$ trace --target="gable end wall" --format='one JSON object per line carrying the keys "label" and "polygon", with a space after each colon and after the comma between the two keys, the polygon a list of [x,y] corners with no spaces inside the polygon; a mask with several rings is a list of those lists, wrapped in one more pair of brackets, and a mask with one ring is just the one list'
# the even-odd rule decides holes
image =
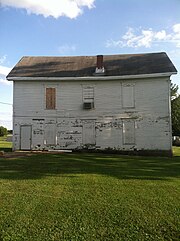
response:
{"label": "gable end wall", "polygon": [[[127,80],[97,81],[79,81],[74,82],[56,81],[50,82],[40,81],[14,81],[14,107],[13,114],[14,136],[13,147],[15,151],[21,149],[21,126],[27,125],[32,127],[31,145],[31,149],[35,150],[50,149],[73,149],[77,150],[88,149],[116,151],[162,151],[170,153],[172,148],[171,139],[170,97],[169,89],[170,83],[169,77],[164,77],[160,78],[154,78]],[[94,86],[94,108],[89,110],[83,109],[83,86]],[[56,88],[56,109],[52,110],[47,110],[45,106],[45,87]],[[124,108],[123,101],[123,86],[133,86],[131,97],[134,98],[134,107],[130,102],[126,101],[130,106]]]}

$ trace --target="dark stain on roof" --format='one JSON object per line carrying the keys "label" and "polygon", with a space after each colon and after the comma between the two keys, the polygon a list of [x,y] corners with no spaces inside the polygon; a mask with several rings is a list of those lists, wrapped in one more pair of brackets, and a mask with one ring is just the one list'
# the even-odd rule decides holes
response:
{"label": "dark stain on roof", "polygon": [[[8,75],[7,78],[12,77],[90,77],[94,75],[96,66],[97,56],[82,56],[60,57],[31,57],[27,56],[22,58],[15,66]],[[178,72],[165,52],[159,53],[137,54],[110,55],[103,55],[103,63],[105,70],[105,76],[116,76],[135,75],[144,74],[167,73],[174,73]]]}

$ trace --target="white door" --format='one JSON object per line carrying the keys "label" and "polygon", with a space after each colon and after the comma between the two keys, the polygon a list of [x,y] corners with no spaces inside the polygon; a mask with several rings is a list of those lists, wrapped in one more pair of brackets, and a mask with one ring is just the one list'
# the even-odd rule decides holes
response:
{"label": "white door", "polygon": [[83,142],[84,146],[86,144],[91,144],[91,145],[95,144],[95,125],[94,120],[86,120],[88,121],[84,121],[83,126]]}
{"label": "white door", "polygon": [[25,126],[21,126],[20,133],[20,146],[21,144],[20,149],[23,150],[31,150],[31,141],[32,129],[31,125],[23,125]]}
{"label": "white door", "polygon": [[51,124],[46,124],[45,129],[45,139],[46,145],[55,145],[56,143],[56,124],[50,123]]}

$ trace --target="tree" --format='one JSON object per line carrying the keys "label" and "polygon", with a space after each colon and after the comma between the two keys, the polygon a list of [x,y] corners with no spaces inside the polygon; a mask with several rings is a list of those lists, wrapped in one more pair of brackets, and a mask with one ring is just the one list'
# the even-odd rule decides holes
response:
{"label": "tree", "polygon": [[8,131],[6,130],[8,129],[2,126],[0,126],[0,136],[4,136],[7,135]]}
{"label": "tree", "polygon": [[171,83],[171,100],[172,100],[178,97],[178,85]]}
{"label": "tree", "polygon": [[172,132],[173,136],[180,136],[180,95],[178,93],[178,86],[174,84],[171,84],[171,106],[172,122]]}

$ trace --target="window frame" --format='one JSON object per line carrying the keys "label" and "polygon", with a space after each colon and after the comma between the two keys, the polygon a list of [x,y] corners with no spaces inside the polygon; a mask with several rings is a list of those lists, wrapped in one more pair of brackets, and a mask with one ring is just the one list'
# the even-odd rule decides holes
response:
{"label": "window frame", "polygon": [[[83,107],[85,110],[86,108],[84,108],[84,104],[86,103],[90,103],[92,104],[92,108],[87,108],[88,109],[94,109],[95,107],[95,86],[91,85],[83,85],[82,88],[82,95]],[[92,95],[91,97],[91,93],[86,92],[87,89],[91,89],[92,91]]]}

